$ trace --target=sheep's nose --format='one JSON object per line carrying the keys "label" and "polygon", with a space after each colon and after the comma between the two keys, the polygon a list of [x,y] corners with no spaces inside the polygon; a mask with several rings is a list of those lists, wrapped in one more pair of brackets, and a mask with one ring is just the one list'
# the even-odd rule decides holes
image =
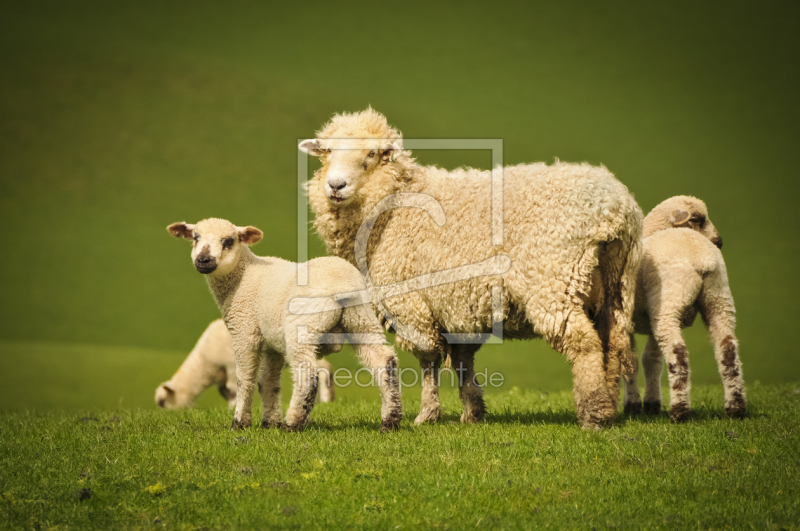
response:
{"label": "sheep's nose", "polygon": [[212,260],[211,256],[205,255],[206,256],[202,255],[197,257],[197,261],[198,263],[203,264],[207,264],[211,262]]}
{"label": "sheep's nose", "polygon": [[720,249],[722,248],[723,244],[722,238],[718,236],[717,238],[712,239],[712,243],[718,247]]}
{"label": "sheep's nose", "polygon": [[342,179],[333,179],[328,181],[328,184],[333,191],[338,191],[345,187],[346,186],[346,182]]}

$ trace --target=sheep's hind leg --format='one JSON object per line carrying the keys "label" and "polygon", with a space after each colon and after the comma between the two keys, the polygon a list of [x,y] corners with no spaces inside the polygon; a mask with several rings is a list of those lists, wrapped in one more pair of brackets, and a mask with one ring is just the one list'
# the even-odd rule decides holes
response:
{"label": "sheep's hind leg", "polygon": [[579,424],[585,429],[598,430],[611,424],[616,414],[609,392],[604,365],[604,356],[601,340],[592,323],[583,311],[574,311],[568,315],[562,334],[555,338],[551,338],[551,344],[555,350],[562,352],[572,364],[573,380],[573,391]]}
{"label": "sheep's hind leg", "polygon": [[712,339],[719,372],[723,383],[726,414],[733,418],[744,418],[746,414],[746,400],[741,363],[738,353],[738,342],[734,334],[734,317],[732,300],[726,308],[721,302],[714,305],[709,304],[703,311],[703,316],[708,325],[708,329]]}
{"label": "sheep's hind leg", "polygon": [[238,384],[234,417],[231,427],[232,431],[238,430],[250,427],[251,423],[251,413],[252,397],[256,384],[256,380],[261,360],[258,352],[247,350],[236,349],[236,368]]}
{"label": "sheep's hind leg", "polygon": [[625,395],[624,414],[637,415],[642,413],[642,402],[638,386],[638,379],[639,363],[635,341],[632,336],[630,340],[631,346],[631,360],[632,370],[631,374],[625,377]]}
{"label": "sheep's hind leg", "polygon": [[393,349],[387,345],[365,344],[353,344],[355,349],[363,364],[370,369],[380,389],[382,402],[381,413],[381,432],[387,432],[398,429],[402,418],[402,403],[400,398],[398,362]]}
{"label": "sheep's hind leg", "polygon": [[420,359],[420,364],[422,371],[422,391],[420,411],[414,422],[416,426],[426,423],[434,423],[439,421],[441,417],[441,411],[438,387],[438,379],[441,363],[441,356],[437,355],[435,359]]}
{"label": "sheep's hind leg", "polygon": [[486,410],[483,398],[483,389],[475,382],[474,357],[481,345],[465,344],[460,344],[452,346],[452,364],[458,378],[459,394],[463,407],[463,412],[460,419],[462,423],[473,423],[483,421]]}
{"label": "sheep's hind leg", "polygon": [[670,385],[670,418],[673,423],[679,423],[688,420],[691,414],[689,368],[688,359],[688,351],[680,332],[680,321],[676,319],[669,319],[658,322],[654,327],[654,333],[661,351],[666,359],[668,370],[668,377]]}
{"label": "sheep's hind leg", "polygon": [[664,358],[657,342],[654,337],[649,336],[642,357],[642,361],[645,377],[645,391],[643,407],[646,415],[659,415],[661,412],[661,378],[664,362]]}
{"label": "sheep's hind leg", "polygon": [[333,383],[332,367],[328,361],[320,358],[317,362],[317,372],[319,379],[319,398],[320,402],[325,403],[333,402],[335,398],[335,391]]}
{"label": "sheep's hind leg", "polygon": [[276,352],[267,352],[261,374],[259,386],[262,404],[262,416],[261,427],[265,428],[280,427],[282,418],[281,397],[281,371],[285,362],[283,356]]}
{"label": "sheep's hind leg", "polygon": [[302,431],[306,425],[310,414],[315,402],[318,384],[318,379],[315,362],[316,358],[314,348],[304,348],[293,353],[291,365],[294,387],[284,427],[288,431]]}

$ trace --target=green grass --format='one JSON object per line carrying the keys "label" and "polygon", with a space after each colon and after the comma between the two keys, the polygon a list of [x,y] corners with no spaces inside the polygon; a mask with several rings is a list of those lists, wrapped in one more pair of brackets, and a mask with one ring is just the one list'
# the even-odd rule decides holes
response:
{"label": "green grass", "polygon": [[[734,422],[724,417],[720,386],[695,387],[692,395],[698,418],[682,426],[670,425],[668,419],[620,419],[614,428],[598,433],[583,432],[575,423],[570,393],[515,392],[490,395],[488,422],[470,426],[457,423],[458,405],[454,392],[444,394],[444,422],[435,426],[411,427],[407,419],[397,434],[380,435],[378,400],[341,401],[316,406],[309,429],[299,435],[255,428],[235,433],[228,431],[231,414],[223,408],[177,412],[129,409],[4,413],[0,417],[0,527],[20,529],[263,529],[267,528],[478,529],[549,528],[554,529],[798,529],[800,520],[800,390],[796,384],[751,387],[749,419]],[[412,419],[418,408],[417,394],[404,396],[406,418]],[[92,491],[89,499],[79,500],[82,489]]]}

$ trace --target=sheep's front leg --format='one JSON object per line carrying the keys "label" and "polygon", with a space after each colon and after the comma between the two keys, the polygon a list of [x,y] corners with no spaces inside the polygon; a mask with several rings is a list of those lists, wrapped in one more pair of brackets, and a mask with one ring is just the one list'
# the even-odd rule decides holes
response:
{"label": "sheep's front leg", "polygon": [[281,371],[285,362],[284,358],[280,353],[274,352],[267,352],[265,357],[264,366],[261,372],[259,387],[262,403],[262,418],[261,427],[265,428],[280,427],[282,418],[281,397]]}
{"label": "sheep's front leg", "polygon": [[477,383],[475,379],[474,362],[475,353],[480,349],[481,345],[462,344],[452,346],[452,364],[458,378],[459,394],[463,407],[463,412],[460,419],[462,423],[473,423],[482,421],[485,415],[486,409],[483,397],[483,390]]}
{"label": "sheep's front leg", "polygon": [[654,333],[661,351],[666,359],[668,370],[668,377],[670,385],[670,417],[673,423],[685,422],[691,415],[688,351],[680,332],[680,321],[676,319],[663,319],[654,326]]}
{"label": "sheep's front leg", "polygon": [[420,425],[424,423],[434,423],[439,421],[441,417],[441,412],[438,385],[438,379],[441,363],[441,356],[437,356],[433,361],[420,359],[420,364],[422,371],[422,391],[420,412],[414,421],[415,425]]}
{"label": "sheep's front leg", "polygon": [[253,392],[256,386],[256,381],[260,363],[260,359],[259,352],[248,348],[235,348],[236,366],[236,371],[238,382],[235,411],[231,429],[233,431],[250,427],[251,423],[251,409]]}
{"label": "sheep's front leg", "polygon": [[630,339],[631,349],[630,354],[631,358],[630,360],[632,372],[625,377],[625,393],[624,414],[639,415],[642,411],[642,402],[638,386],[638,381],[639,363],[635,340],[632,335]]}
{"label": "sheep's front leg", "polygon": [[652,415],[659,415],[661,412],[661,378],[664,362],[664,358],[657,342],[653,336],[649,336],[642,357],[642,362],[645,378],[645,393],[643,406],[645,414]]}
{"label": "sheep's front leg", "polygon": [[307,345],[299,345],[295,351],[290,354],[291,365],[294,387],[284,427],[287,431],[302,431],[307,423],[309,415],[315,402],[318,384],[318,379],[316,367],[316,358],[314,348]]}

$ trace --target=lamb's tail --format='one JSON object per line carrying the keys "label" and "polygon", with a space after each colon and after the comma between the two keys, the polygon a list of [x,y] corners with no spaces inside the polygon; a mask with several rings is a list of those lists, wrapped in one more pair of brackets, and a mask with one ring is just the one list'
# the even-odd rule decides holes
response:
{"label": "lamb's tail", "polygon": [[627,379],[633,372],[637,357],[632,345],[633,323],[633,315],[637,273],[642,253],[642,212],[634,202],[634,208],[630,208],[622,231],[615,240],[608,242],[600,252],[599,263],[605,298],[595,322],[604,348],[606,371],[606,381],[615,404],[618,400],[620,368]]}

